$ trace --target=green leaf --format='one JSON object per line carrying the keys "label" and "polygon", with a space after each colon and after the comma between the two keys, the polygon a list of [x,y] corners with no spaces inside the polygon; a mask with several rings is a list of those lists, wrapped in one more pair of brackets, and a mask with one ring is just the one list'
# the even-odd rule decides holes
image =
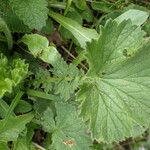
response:
{"label": "green leaf", "polygon": [[6,121],[5,119],[1,120],[0,121],[0,141],[6,142],[9,141],[15,141],[18,137],[21,132],[25,129],[25,125],[31,121],[33,117],[33,114],[31,113],[23,115],[20,116],[10,117],[9,120]]}
{"label": "green leaf", "polygon": [[[138,49],[140,47],[143,45],[144,38],[142,37],[146,34],[145,33],[144,31],[141,31],[141,27],[133,25],[132,24],[130,20],[126,21],[124,21],[120,24],[118,24],[114,21],[109,20],[105,25],[104,27],[101,27],[101,35],[98,41],[94,41],[89,45],[89,49],[91,49],[90,54],[88,57],[90,63],[91,61],[94,62],[90,64],[92,67],[92,74],[99,74],[100,70],[102,69],[104,65],[106,66],[110,66],[117,62],[119,62],[124,61],[127,57],[131,57]],[[106,71],[104,70],[103,70],[104,72]]]}
{"label": "green leaf", "polygon": [[29,35],[25,35],[22,39],[21,41],[25,43],[28,47],[31,52],[34,56],[38,56],[41,59],[47,63],[51,64],[53,67],[54,68],[50,70],[53,72],[54,77],[52,78],[50,75],[46,77],[46,81],[42,80],[41,79],[42,83],[46,85],[49,81],[49,84],[54,83],[55,83],[54,88],[54,94],[60,94],[61,98],[64,100],[68,100],[77,88],[80,83],[81,85],[81,80],[83,73],[82,69],[81,72],[75,65],[71,64],[69,65],[63,60],[58,52],[55,47],[51,46],[48,46],[49,44],[48,40],[44,37],[40,35],[35,34],[31,34]]}
{"label": "green leaf", "polygon": [[49,108],[44,112],[42,124],[45,131],[51,133],[52,135],[52,145],[48,148],[53,149],[51,148],[58,150],[70,150],[68,149],[77,150],[81,150],[85,149],[88,150],[91,143],[90,139],[86,134],[85,126],[84,125],[81,119],[79,118],[78,117],[77,113],[74,107],[68,104],[58,103],[56,103],[56,110],[57,116],[54,121],[54,117],[52,112],[50,108]]}
{"label": "green leaf", "polygon": [[5,121],[9,120],[9,118],[12,114],[14,109],[20,100],[20,99],[23,94],[22,90],[21,92],[20,90],[12,101],[8,109],[5,117]]}
{"label": "green leaf", "polygon": [[94,39],[98,38],[98,34],[97,33],[94,29],[90,29],[83,27],[75,21],[69,18],[63,16],[59,14],[55,13],[51,11],[50,11],[49,15],[59,23],[65,28],[69,30],[73,35],[76,39],[82,48],[85,48],[86,46],[86,42],[90,42],[93,38]]}
{"label": "green leaf", "polygon": [[23,20],[24,24],[29,26],[30,29],[34,29],[41,30],[43,26],[47,25],[46,24],[46,21],[48,17],[47,16],[48,11],[47,6],[47,1],[45,0],[10,0],[10,5],[12,6],[13,10],[20,19]]}
{"label": "green leaf", "polygon": [[83,72],[83,71],[78,69],[75,65],[71,64],[68,65],[63,59],[60,59],[60,60],[56,62],[53,66],[54,68],[51,70],[54,76],[57,80],[53,83],[55,83],[54,88],[54,93],[56,94],[60,94],[60,96],[63,100],[67,101],[71,96],[82,82],[82,78],[84,73]]}
{"label": "green leaf", "polygon": [[114,11],[116,8],[116,6],[114,4],[104,0],[100,1],[99,3],[99,1],[95,1],[91,2],[91,7],[95,10],[101,11],[107,13]]}
{"label": "green leaf", "polygon": [[24,79],[28,71],[28,65],[24,63],[24,60],[18,59],[13,59],[12,63],[11,61],[9,65],[7,58],[5,56],[1,55],[0,56],[0,65],[1,63],[0,68],[0,97],[1,97],[7,92],[11,92],[13,87],[20,83],[22,79]]}
{"label": "green leaf", "polygon": [[19,19],[17,15],[16,17],[16,14],[13,12],[8,0],[0,0],[0,5],[1,3],[0,8],[0,14],[3,19],[4,19],[7,24],[9,28],[12,32],[30,32],[30,29],[22,22],[23,21]]}
{"label": "green leaf", "polygon": [[[71,11],[69,12],[65,15],[65,16],[71,19],[72,19],[77,22],[81,25],[82,25],[82,21],[83,23],[81,15],[76,11]],[[73,37],[72,33],[65,28],[63,27],[61,27],[59,31],[60,31],[61,35],[66,39],[71,39],[75,42],[73,43],[77,43],[78,45],[78,43],[74,37]],[[77,17],[74,17],[75,16]]]}
{"label": "green leaf", "polygon": [[3,32],[4,33],[7,40],[8,45],[8,49],[12,49],[13,44],[13,40],[11,34],[11,33],[5,21],[0,17],[0,32]]}
{"label": "green leaf", "polygon": [[86,0],[73,0],[74,4],[75,2],[76,7],[82,10],[84,10],[86,7]]}
{"label": "green leaf", "polygon": [[0,142],[0,149],[3,150],[9,150],[8,146],[6,142]]}
{"label": "green leaf", "polygon": [[121,23],[122,21],[130,19],[131,20],[133,25],[138,25],[139,26],[143,24],[148,18],[149,14],[148,12],[134,9],[131,9],[125,12],[114,20],[118,23]]}
{"label": "green leaf", "polygon": [[[5,117],[9,108],[9,105],[2,99],[0,99],[0,117],[3,118]],[[14,115],[14,114],[13,113],[13,115]]]}
{"label": "green leaf", "polygon": [[18,140],[15,144],[14,150],[30,150],[29,148],[29,144],[28,146],[25,139],[18,139]]}
{"label": "green leaf", "polygon": [[[81,103],[81,114],[85,120],[89,120],[89,126],[93,134],[93,137],[99,141],[110,142],[116,141],[123,140],[127,137],[133,137],[141,134],[147,127],[149,123],[150,111],[150,103],[149,99],[150,93],[150,75],[150,55],[149,48],[150,50],[150,45],[142,46],[142,39],[143,33],[140,29],[140,27],[132,26],[131,21],[124,21],[119,25],[113,21],[109,21],[102,30],[100,38],[98,40],[94,40],[88,44],[87,53],[87,59],[90,67],[86,77],[85,78],[85,83],[82,85],[78,94],[78,99]],[[126,54],[124,54],[124,49],[126,49]]]}
{"label": "green leaf", "polygon": [[54,29],[53,23],[51,19],[48,19],[46,22],[46,26],[43,27],[41,31],[42,33],[47,34],[53,34],[51,33],[55,30]]}
{"label": "green leaf", "polygon": [[23,113],[21,114],[29,112],[32,110],[32,105],[26,101],[24,100],[20,100],[18,104],[15,109],[15,113]]}
{"label": "green leaf", "polygon": [[57,61],[60,56],[55,47],[53,46],[49,46],[49,41],[46,39],[47,38],[37,34],[29,34],[27,35],[28,34],[24,35],[22,39],[20,40],[27,45],[30,52],[36,57],[38,56],[39,57],[44,61],[48,63],[53,64]]}

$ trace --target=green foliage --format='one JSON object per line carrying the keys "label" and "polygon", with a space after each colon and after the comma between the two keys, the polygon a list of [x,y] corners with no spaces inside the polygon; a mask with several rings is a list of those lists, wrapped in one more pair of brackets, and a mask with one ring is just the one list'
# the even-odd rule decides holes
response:
{"label": "green foliage", "polygon": [[13,42],[12,38],[11,33],[5,21],[1,18],[0,19],[0,32],[4,32],[6,38],[8,43],[8,49],[12,49],[13,43]]}
{"label": "green foliage", "polygon": [[40,30],[42,27],[46,25],[47,14],[48,12],[47,5],[47,1],[45,0],[35,0],[37,1],[31,0],[10,0],[11,3],[9,4],[12,6],[13,10],[20,19],[23,20],[24,24],[28,25],[30,29],[36,29]]}
{"label": "green foliage", "polygon": [[0,104],[0,149],[13,150],[63,150],[115,150],[126,150],[126,146],[132,149],[148,148],[150,116],[150,63],[149,20],[148,21],[150,5],[145,0],[140,2],[141,5],[133,4],[129,1],[123,0],[118,0],[114,1],[110,0],[94,1],[88,0],[68,0],[64,1],[56,0],[0,0]]}
{"label": "green foliage", "polygon": [[10,5],[8,0],[0,0],[1,5],[0,6],[0,15],[5,21],[12,32],[30,32],[30,29],[25,25],[24,24],[13,11]]}
{"label": "green foliage", "polygon": [[[125,137],[136,136],[144,131],[148,126],[148,120],[146,119],[149,115],[149,79],[148,75],[149,61],[149,45],[144,46],[135,53],[128,56],[123,56],[123,50],[116,48],[114,51],[112,46],[110,49],[105,49],[106,44],[104,47],[100,46],[103,41],[102,35],[98,41],[94,41],[88,45],[88,51],[87,58],[90,65],[90,69],[87,75],[86,83],[82,86],[78,94],[78,98],[82,104],[82,108],[81,115],[86,119],[84,120],[89,120],[90,126],[94,137],[98,140],[108,142],[117,141]],[[130,46],[126,48],[130,50]],[[145,129],[142,127],[145,126]],[[128,44],[128,42],[125,43]]]}
{"label": "green foliage", "polygon": [[31,121],[33,117],[33,114],[29,113],[31,114],[27,114],[19,116],[10,117],[9,120],[6,121],[5,119],[1,120],[0,121],[0,141],[2,142],[15,141],[18,137],[21,132],[25,129],[25,125]]}
{"label": "green foliage", "polygon": [[48,109],[44,112],[42,119],[42,123],[43,129],[47,132],[52,134],[52,145],[48,148],[50,149],[63,150],[61,149],[67,150],[71,149],[70,148],[74,150],[81,150],[86,149],[88,150],[91,143],[90,139],[86,134],[85,126],[80,118],[79,119],[76,111],[74,107],[68,104],[58,103],[56,103],[56,112],[57,116],[54,121],[54,117],[53,113],[50,108],[46,108]]}
{"label": "green foliage", "polygon": [[49,46],[49,44],[48,40],[44,37],[41,36],[37,34],[31,34],[29,35],[25,35],[22,39],[21,41],[25,43],[28,47],[30,51],[35,57],[39,56],[42,60],[48,63],[53,64],[58,60],[60,56],[59,55],[55,47],[53,46]]}
{"label": "green foliage", "polygon": [[64,27],[70,31],[76,39],[82,48],[85,48],[86,46],[86,42],[92,41],[90,40],[93,39],[98,38],[98,34],[97,33],[94,29],[90,29],[82,27],[82,26],[75,21],[68,18],[60,15],[60,14],[55,13],[51,11],[50,11],[49,15],[62,25]]}
{"label": "green foliage", "polygon": [[[51,70],[54,76],[55,77],[51,78],[50,75],[48,75],[48,72],[44,72],[46,73],[46,76],[42,75],[39,74],[37,79],[43,82],[43,81],[46,77],[47,79],[45,83],[44,81],[44,84],[45,86],[49,84],[51,89],[51,87],[50,83],[51,83],[55,82],[54,91],[55,94],[60,94],[60,97],[65,100],[67,100],[70,98],[70,94],[74,93],[78,86],[82,82],[81,80],[83,72],[79,70],[76,66],[72,64],[68,65],[60,56],[60,55],[54,47],[50,46],[48,46],[48,40],[45,38],[39,35],[34,34],[30,35],[32,34],[28,35],[26,35],[22,38],[22,42],[29,46],[28,47],[30,51],[34,56],[38,56],[40,58],[44,61],[51,64],[54,68]],[[37,82],[35,83],[41,84],[41,82]]]}
{"label": "green foliage", "polygon": [[128,10],[130,11],[127,11],[115,19],[115,21],[118,23],[120,23],[124,20],[128,20],[129,18],[132,22],[132,24],[139,26],[143,24],[147,19],[149,15],[149,13],[144,11],[132,9]]}
{"label": "green foliage", "polygon": [[[0,97],[4,97],[2,96],[7,92],[11,92],[13,87],[20,83],[22,79],[24,79],[26,77],[28,70],[28,65],[24,63],[24,60],[18,59],[13,59],[13,61],[12,62],[8,62],[7,58],[1,54],[0,59],[0,65],[1,63],[0,68]],[[13,64],[8,64],[11,63]]]}

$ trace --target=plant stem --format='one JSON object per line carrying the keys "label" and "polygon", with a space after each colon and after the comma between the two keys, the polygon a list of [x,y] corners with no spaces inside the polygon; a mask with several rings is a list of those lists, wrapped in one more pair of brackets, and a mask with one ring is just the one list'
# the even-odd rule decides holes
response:
{"label": "plant stem", "polygon": [[25,92],[20,91],[15,97],[12,102],[8,110],[5,118],[6,122],[7,122],[7,121],[11,115],[14,109],[17,105],[19,103],[20,99],[24,93]]}
{"label": "plant stem", "polygon": [[59,100],[59,96],[54,95],[45,93],[46,92],[43,92],[31,89],[29,89],[25,92],[30,96],[37,97],[49,100],[55,100],[55,101]]}
{"label": "plant stem", "polygon": [[[67,0],[66,7],[65,6],[64,17],[68,12],[72,2],[72,0]],[[59,25],[58,30],[59,31],[61,27],[61,25]]]}
{"label": "plant stem", "polygon": [[37,144],[33,142],[33,145],[40,150],[46,150],[46,149]]}
{"label": "plant stem", "polygon": [[[74,59],[76,59],[76,57],[69,52],[64,46],[61,46],[62,49],[70,56]],[[84,69],[87,71],[88,69],[84,64],[80,63],[80,64],[83,68]]]}

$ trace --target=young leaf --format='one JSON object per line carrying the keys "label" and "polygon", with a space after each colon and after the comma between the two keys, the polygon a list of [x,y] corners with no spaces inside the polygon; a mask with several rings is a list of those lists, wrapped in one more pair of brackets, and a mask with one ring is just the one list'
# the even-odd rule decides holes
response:
{"label": "young leaf", "polygon": [[90,29],[83,27],[75,21],[69,18],[63,16],[59,14],[55,13],[51,11],[50,10],[49,15],[64,27],[70,31],[76,39],[82,48],[85,48],[86,46],[86,42],[90,42],[93,38],[94,39],[98,38],[98,34],[97,33],[94,29]]}
{"label": "young leaf", "polygon": [[28,25],[30,29],[34,29],[41,30],[43,26],[47,25],[46,24],[46,21],[48,17],[47,16],[48,11],[47,6],[47,1],[45,0],[10,0],[10,3],[13,9],[13,10],[20,19],[23,20],[24,24]]}
{"label": "young leaf", "polygon": [[[100,37],[97,41],[95,40],[88,44],[87,53],[87,58],[90,68],[85,81],[85,84],[81,86],[80,90],[78,94],[78,99],[81,103],[81,114],[85,120],[89,120],[89,124],[93,134],[93,137],[100,141],[109,142],[122,140],[127,137],[135,136],[141,134],[147,127],[149,123],[150,109],[150,103],[149,99],[150,93],[150,75],[150,55],[149,48],[150,50],[150,45],[143,46],[139,49],[140,45],[138,45],[139,40],[142,46],[142,32],[139,27],[131,25],[131,22],[125,21],[118,25],[115,21],[109,21],[103,29]],[[124,49],[126,49],[127,54],[124,56]]]}
{"label": "young leaf", "polygon": [[79,118],[78,117],[77,113],[74,107],[68,104],[58,103],[56,103],[56,110],[57,116],[54,121],[54,117],[52,112],[50,108],[49,108],[44,112],[42,124],[45,131],[51,133],[52,135],[52,145],[50,145],[50,149],[52,148],[58,150],[67,150],[71,149],[76,150],[84,150],[82,149],[88,150],[91,143],[90,139],[86,134],[84,125],[81,119]]}
{"label": "young leaf", "polygon": [[23,78],[25,78],[26,75],[28,71],[28,65],[24,63],[24,60],[18,59],[14,59],[11,65],[8,64],[8,61],[6,57],[2,55],[0,55],[0,65],[1,63],[0,68],[0,97],[2,97],[6,92],[10,92],[12,91],[12,87],[16,86]]}
{"label": "young leaf", "polygon": [[0,141],[5,142],[11,141],[15,141],[18,137],[20,133],[24,130],[26,124],[32,120],[33,116],[33,114],[31,113],[23,115],[16,117],[17,116],[13,117],[10,117],[9,120],[6,121],[5,119],[1,120],[0,121]]}
{"label": "young leaf", "polygon": [[118,23],[120,23],[124,20],[126,20],[130,19],[131,20],[133,25],[135,25],[139,26],[143,24],[148,18],[149,14],[148,12],[134,9],[131,9],[125,12],[114,20]]}

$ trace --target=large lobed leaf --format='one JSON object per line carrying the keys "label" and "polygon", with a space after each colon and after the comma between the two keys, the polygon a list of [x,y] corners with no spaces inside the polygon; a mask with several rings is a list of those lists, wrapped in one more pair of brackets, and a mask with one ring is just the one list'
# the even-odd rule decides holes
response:
{"label": "large lobed leaf", "polygon": [[13,10],[20,19],[23,20],[24,24],[29,26],[30,29],[35,29],[39,30],[43,28],[42,27],[46,25],[46,21],[48,17],[47,15],[48,11],[47,6],[47,1],[45,0],[10,0],[11,3],[10,3],[13,9]]}
{"label": "large lobed leaf", "polygon": [[56,103],[56,110],[57,116],[54,120],[54,116],[52,111],[49,107],[44,113],[42,122],[43,128],[46,132],[48,132],[52,134],[52,145],[50,145],[50,149],[61,150],[70,150],[68,149],[77,150],[81,150],[85,149],[88,150],[91,143],[90,137],[85,133],[85,128],[84,124],[80,118],[79,119],[76,111],[74,106],[70,105],[71,104]]}
{"label": "large lobed leaf", "polygon": [[150,58],[150,47],[149,43],[143,46],[143,37],[144,33],[141,31],[140,27],[132,25],[131,21],[124,21],[118,25],[115,21],[110,21],[102,28],[100,37],[98,40],[94,40],[88,44],[87,53],[87,59],[90,67],[89,71],[86,76],[84,85],[82,85],[78,94],[78,99],[81,103],[81,114],[85,120],[89,120],[89,125],[93,135],[93,137],[100,141],[109,142],[115,141],[122,140],[128,137],[136,136],[140,134],[148,127],[150,114]]}

